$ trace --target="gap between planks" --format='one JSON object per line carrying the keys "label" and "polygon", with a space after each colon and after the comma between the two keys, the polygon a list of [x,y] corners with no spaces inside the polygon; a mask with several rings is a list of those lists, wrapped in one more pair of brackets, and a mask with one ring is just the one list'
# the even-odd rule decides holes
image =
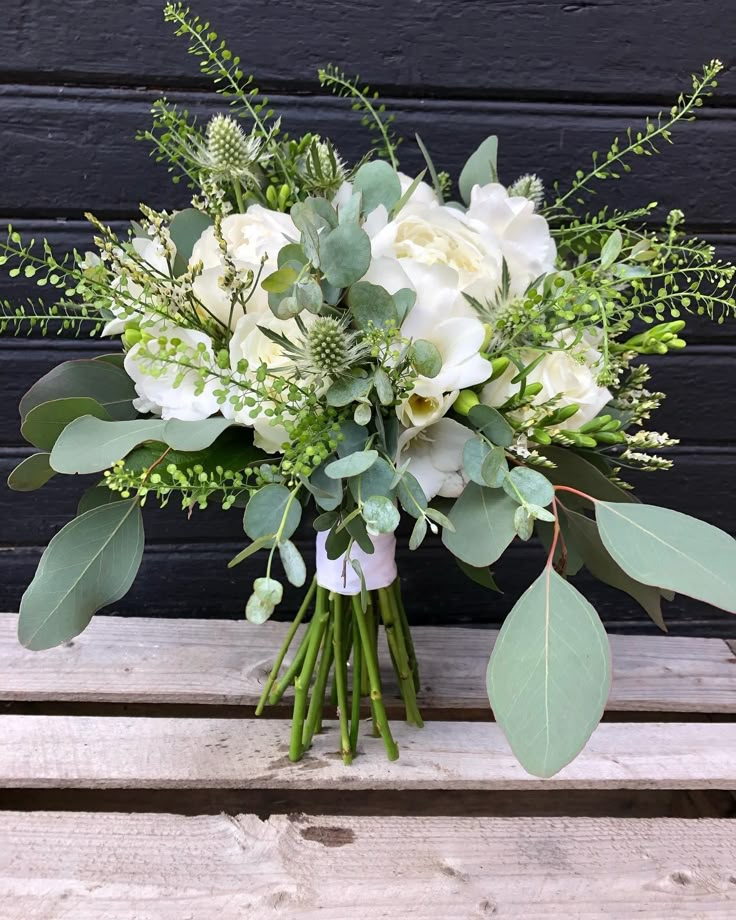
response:
{"label": "gap between planks", "polygon": [[[156,704],[252,707],[257,703],[264,681],[288,624],[270,623],[259,626],[230,620],[178,620],[143,618],[95,617],[85,634],[59,648],[36,654],[18,646],[15,614],[0,614],[0,701],[17,702]],[[608,711],[736,714],[736,644],[719,639],[611,635],[614,676]],[[436,716],[488,717],[489,709],[485,686],[485,668],[498,631],[468,628],[418,627],[414,631],[422,678],[421,704]],[[385,654],[388,699],[396,705],[398,698]]]}
{"label": "gap between planks", "polygon": [[736,909],[736,836],[729,821],[642,820],[558,818],[401,818],[273,816],[265,822],[249,813],[235,816],[113,815],[8,812],[0,814],[0,912],[5,920],[26,920],[30,917],[72,917],[76,920],[212,920],[274,920],[278,918],[344,920],[358,909],[361,920],[426,920],[483,920],[492,916],[533,920],[598,918],[732,918]]}

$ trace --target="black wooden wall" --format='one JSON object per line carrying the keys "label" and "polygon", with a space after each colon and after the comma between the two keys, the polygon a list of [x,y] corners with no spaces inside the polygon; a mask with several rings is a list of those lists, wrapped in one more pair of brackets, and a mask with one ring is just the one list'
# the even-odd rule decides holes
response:
{"label": "black wooden wall", "polygon": [[[490,132],[500,135],[500,170],[507,181],[528,170],[565,181],[593,148],[605,149],[612,136],[668,103],[708,58],[729,60],[736,37],[734,0],[226,0],[202,0],[197,7],[241,55],[294,133],[309,129],[331,136],[349,159],[361,153],[366,139],[342,101],[316,94],[315,68],[332,61],[381,89],[407,139],[419,130],[439,165],[456,173],[473,147]],[[172,208],[184,199],[133,136],[147,124],[149,105],[162,91],[200,113],[214,112],[216,101],[181,40],[172,38],[161,17],[162,0],[68,0],[54,5],[38,0],[5,0],[0,38],[0,223],[10,220],[25,233],[49,237],[59,248],[83,247],[90,237],[82,213],[89,209],[116,225],[134,217],[139,201]],[[721,328],[693,320],[686,354],[656,361],[656,385],[671,394],[656,424],[682,438],[673,471],[639,478],[644,500],[671,505],[736,532],[736,414],[733,395],[736,361],[736,321]],[[212,510],[189,521],[178,511],[147,512],[148,549],[136,587],[115,611],[167,616],[241,616],[251,569],[226,570],[225,563],[242,543],[239,515]],[[720,93],[695,125],[685,125],[663,157],[639,162],[631,178],[605,189],[610,201],[622,206],[653,201],[685,210],[691,227],[717,244],[724,258],[736,258],[736,77],[725,75]],[[416,621],[497,624],[543,562],[535,544],[513,547],[496,571],[505,595],[490,595],[468,584],[436,543],[415,554],[402,553],[402,571]],[[82,485],[64,478],[30,497],[0,488],[0,609],[15,609],[46,542],[72,514]],[[28,385],[59,361],[110,349],[96,341],[1,338],[2,396],[0,403],[0,472],[4,476],[29,451],[19,436],[16,405]],[[736,635],[736,618],[677,598],[668,615],[673,633]],[[582,580],[581,584],[613,630],[650,630],[647,618],[625,596]],[[28,294],[27,283],[0,280],[0,297]],[[407,140],[401,163],[408,172],[420,168],[420,157]]]}

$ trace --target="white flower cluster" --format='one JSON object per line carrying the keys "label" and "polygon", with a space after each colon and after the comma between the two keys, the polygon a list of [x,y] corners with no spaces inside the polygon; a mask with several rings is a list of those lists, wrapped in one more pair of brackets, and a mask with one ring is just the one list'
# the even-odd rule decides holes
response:
{"label": "white flower cluster", "polygon": [[[390,214],[381,204],[368,215],[363,226],[371,241],[372,262],[363,280],[384,287],[391,295],[404,288],[416,292],[416,301],[399,330],[403,339],[428,341],[435,346],[443,364],[435,377],[418,376],[411,395],[396,408],[401,427],[398,462],[407,460],[429,499],[437,495],[455,497],[463,490],[462,452],[471,430],[446,415],[462,389],[481,386],[480,399],[498,407],[517,391],[514,366],[490,383],[492,366],[482,352],[489,331],[466,295],[488,306],[490,313],[523,294],[534,280],[555,269],[556,249],[547,223],[528,198],[512,195],[499,183],[473,187],[468,210],[440,203],[430,185],[419,183],[398,213]],[[272,369],[288,366],[290,359],[261,329],[273,329],[293,342],[299,331],[294,320],[278,320],[269,309],[267,293],[256,283],[244,310],[234,310],[228,279],[264,278],[276,270],[279,249],[301,236],[289,215],[253,205],[245,213],[228,216],[222,221],[221,242],[210,227],[194,245],[189,268],[202,267],[192,287],[204,314],[231,328],[228,373],[246,381],[262,365]],[[170,370],[151,374],[151,342],[133,345],[124,362],[140,396],[139,408],[168,418],[203,419],[219,411],[241,424],[255,427],[257,445],[270,452],[278,452],[286,433],[266,415],[267,405],[236,410],[229,400],[218,399],[214,393],[223,386],[212,342],[206,334],[179,328],[159,316],[149,321],[151,335],[175,336],[193,355],[189,371],[173,363]],[[595,379],[600,357],[591,336],[573,352],[550,350],[534,368],[527,379],[543,385],[536,402],[557,398],[557,405],[579,404],[580,411],[564,424],[573,429],[594,417],[611,396]],[[160,248],[151,243],[139,254],[160,272],[171,271]],[[352,199],[353,187],[345,182],[332,201],[338,211]],[[121,332],[123,319],[114,319],[107,331]],[[404,194],[412,183],[408,176],[399,175]],[[210,366],[213,374],[203,385],[201,369]],[[239,372],[245,358],[249,370]]]}

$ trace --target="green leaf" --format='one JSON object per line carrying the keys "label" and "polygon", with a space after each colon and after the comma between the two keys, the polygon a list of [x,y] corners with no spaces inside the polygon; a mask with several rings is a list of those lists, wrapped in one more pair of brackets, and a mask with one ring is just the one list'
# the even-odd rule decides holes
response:
{"label": "green leaf", "polygon": [[[590,462],[570,449],[548,446],[538,448],[540,453],[556,464],[555,468],[545,468],[542,473],[555,485],[567,485],[586,493],[597,499],[616,502],[635,502],[639,500],[631,493],[627,492],[612,482]],[[565,493],[563,501],[568,506],[578,505],[582,502],[588,508],[590,504],[570,493]]]}
{"label": "green leaf", "polygon": [[644,504],[633,505],[599,502],[596,506],[597,524],[603,544],[614,559],[628,575],[640,582],[698,599],[732,613],[736,613],[736,540],[716,527],[676,511]]}
{"label": "green leaf", "polygon": [[383,287],[366,282],[359,282],[352,285],[347,294],[347,302],[352,312],[354,323],[358,328],[368,330],[371,326],[381,329],[385,329],[398,325],[398,313],[393,299]]}
{"label": "green leaf", "polygon": [[302,267],[309,262],[301,246],[296,243],[288,243],[279,250],[277,258],[277,265],[279,269],[290,263],[292,263],[292,267]]}
{"label": "green leaf", "polygon": [[601,251],[601,269],[605,270],[614,264],[620,253],[622,248],[623,238],[620,230],[615,229],[608,237]]}
{"label": "green leaf", "polygon": [[325,549],[328,559],[333,560],[340,558],[347,550],[350,543],[351,536],[346,528],[340,528],[336,525],[329,532],[325,542]]}
{"label": "green leaf", "polygon": [[444,545],[457,557],[472,566],[477,567],[489,566],[500,557],[515,537],[514,514],[519,505],[501,491],[482,487],[474,483],[469,483],[451,509],[449,518],[455,528],[455,533],[444,529],[442,537]]}
{"label": "green leaf", "polygon": [[244,518],[244,530],[253,541],[268,535],[279,534],[281,540],[288,540],[296,530],[301,520],[302,507],[285,486],[277,484],[267,484],[252,495],[246,507]]}
{"label": "green leaf", "polygon": [[462,572],[472,581],[480,586],[494,591],[502,594],[490,570],[486,567],[473,567],[455,556],[455,560]]}
{"label": "green leaf", "polygon": [[173,268],[174,275],[178,276],[186,272],[192,253],[195,244],[203,233],[212,225],[213,221],[209,216],[194,208],[189,208],[175,214],[170,224],[169,229],[172,241],[176,247],[176,255]]}
{"label": "green leaf", "polygon": [[290,583],[297,587],[301,587],[305,584],[306,578],[306,566],[303,557],[295,545],[289,540],[285,540],[280,543],[278,548],[281,561],[287,578]]}
{"label": "green leaf", "polygon": [[364,501],[361,513],[369,534],[375,535],[395,532],[400,522],[400,514],[393,501],[382,495],[374,495]]}
{"label": "green leaf", "polygon": [[526,505],[519,505],[516,509],[514,516],[514,527],[517,535],[524,541],[528,541],[534,533],[534,519]]}
{"label": "green leaf", "polygon": [[487,678],[488,693],[495,717],[516,756],[527,771],[541,777],[550,777],[559,771],[581,751],[602,716],[611,685],[611,656],[606,634],[595,610],[575,588],[548,567],[522,596],[504,622],[490,660]]}
{"label": "green leaf", "polygon": [[294,284],[298,276],[297,271],[290,266],[284,266],[269,274],[261,283],[261,287],[269,293],[280,294],[284,294],[290,291]]}
{"label": "green leaf", "polygon": [[103,354],[95,356],[92,360],[111,364],[112,365],[119,369],[124,370],[125,353],[120,352],[113,353]]}
{"label": "green leaf", "polygon": [[233,557],[228,564],[228,568],[233,568],[262,549],[267,547],[270,548],[275,534],[267,534],[255,540]]}
{"label": "green leaf", "polygon": [[[482,473],[483,464],[490,453],[491,449],[486,442],[478,438],[470,438],[465,444],[463,450],[463,468],[470,480],[479,485],[487,485]],[[499,449],[503,452],[503,448]]]}
{"label": "green leaf", "polygon": [[392,486],[394,474],[393,467],[381,456],[363,473],[357,477],[352,477],[349,481],[349,489],[358,502],[368,497],[380,495],[392,500],[394,496],[394,490]]}
{"label": "green leaf", "polygon": [[333,511],[341,505],[343,496],[343,484],[326,476],[324,464],[312,471],[309,477],[302,480],[308,491],[314,496],[316,504],[323,510],[329,512]]}
{"label": "green leaf", "polygon": [[394,391],[387,373],[382,368],[378,367],[374,374],[374,384],[377,396],[380,402],[383,406],[388,406],[392,404],[394,400]]}
{"label": "green leaf", "polygon": [[384,205],[389,213],[401,197],[401,185],[397,174],[386,162],[375,160],[361,166],[356,173],[353,182],[354,189],[362,193],[363,214],[367,215],[380,205]]}
{"label": "green leaf", "polygon": [[132,406],[132,400],[137,396],[133,382],[125,371],[106,361],[85,359],[65,362],[56,367],[34,384],[21,400],[19,410],[23,420],[34,407],[46,402],[71,397],[88,397],[96,400],[115,420],[127,420],[136,418],[138,413]]}
{"label": "green leaf", "polygon": [[547,478],[539,472],[528,467],[514,467],[505,479],[502,487],[506,493],[517,501],[521,501],[533,505],[537,505],[543,508],[552,503],[554,496],[554,491],[553,487]]}
{"label": "green leaf", "polygon": [[494,446],[485,458],[481,468],[481,476],[487,486],[494,488],[501,488],[509,471],[509,467],[504,448],[498,446]]}
{"label": "green leaf", "polygon": [[176,450],[193,451],[208,448],[233,422],[227,419],[215,417],[196,422],[175,420],[143,419],[132,421],[104,421],[88,416],[75,420],[64,429],[55,444],[51,453],[51,465],[58,473],[79,474],[99,472],[111,467],[116,461],[123,458],[139,445],[147,441],[160,441]]}
{"label": "green leaf", "polygon": [[27,441],[42,450],[51,451],[62,431],[75,419],[86,416],[91,416],[104,421],[112,421],[110,415],[96,400],[86,397],[68,397],[39,404],[29,411],[21,427],[21,433]]}
{"label": "green leaf", "polygon": [[466,163],[461,173],[458,184],[461,195],[466,205],[470,204],[471,192],[474,185],[484,185],[498,181],[497,164],[498,140],[496,136],[489,136],[470,157]]}
{"label": "green leaf", "polygon": [[141,512],[137,500],[118,502],[91,510],[76,518],[56,534],[43,554],[34,578],[23,596],[18,624],[18,633],[21,644],[34,651],[57,646],[73,638],[83,631],[98,610],[121,599],[132,585],[142,558],[144,538]]}
{"label": "green leaf", "polygon": [[[575,576],[583,567],[583,560],[571,536],[568,519],[564,516],[560,516],[560,527],[563,540],[558,539],[553,560],[554,564],[559,571],[565,548],[567,552],[566,564],[563,574],[567,576]],[[542,545],[548,554],[551,550],[554,534],[554,528],[552,524],[536,520],[536,531]]]}
{"label": "green leaf", "polygon": [[316,315],[321,312],[323,300],[323,294],[322,289],[318,281],[311,277],[304,279],[295,285],[295,297],[297,305],[302,309],[306,309],[307,311]]}
{"label": "green leaf", "polygon": [[403,323],[404,320],[415,304],[417,295],[414,290],[407,288],[402,288],[395,292],[392,296],[397,311],[399,324]]}
{"label": "green leaf", "polygon": [[369,377],[346,376],[338,379],[331,384],[325,396],[328,404],[335,407],[343,407],[368,395],[373,385],[373,380]]}
{"label": "green leaf", "polygon": [[80,498],[77,507],[77,517],[90,510],[97,508],[123,500],[119,492],[115,492],[109,489],[105,483],[97,483],[85,491]]}
{"label": "green leaf", "polygon": [[315,518],[313,524],[315,531],[322,532],[330,530],[339,520],[339,515],[334,511],[323,513]]}
{"label": "green leaf", "polygon": [[341,479],[359,475],[365,472],[378,458],[378,452],[375,450],[364,450],[355,452],[330,463],[325,468],[326,476],[332,479]]}
{"label": "green leaf", "polygon": [[346,420],[340,427],[341,440],[338,444],[337,451],[339,457],[343,457],[365,448],[368,438],[368,432],[366,428],[357,424],[350,420]]}
{"label": "green leaf", "polygon": [[573,511],[567,511],[568,530],[565,536],[566,542],[572,540],[586,567],[594,577],[600,581],[626,593],[638,602],[657,626],[665,632],[667,628],[662,615],[661,606],[662,597],[658,588],[643,584],[630,577],[616,562],[606,549],[600,537],[595,521]]}
{"label": "green leaf", "polygon": [[8,486],[11,490],[23,492],[33,491],[40,488],[48,482],[55,474],[49,463],[50,454],[46,452],[40,452],[25,458],[10,474],[8,478]]}
{"label": "green leaf", "polygon": [[435,378],[442,368],[442,360],[440,352],[434,344],[426,340],[420,339],[414,341],[411,348],[413,364],[418,374],[430,378]]}
{"label": "green leaf", "polygon": [[341,224],[320,240],[320,265],[329,283],[344,288],[354,284],[368,271],[371,259],[371,242],[367,234],[355,224]]}
{"label": "green leaf", "polygon": [[345,529],[350,536],[366,554],[373,554],[375,550],[373,543],[368,533],[365,523],[361,516],[356,516],[345,519]]}
{"label": "green leaf", "polygon": [[413,551],[420,547],[426,536],[428,528],[427,519],[423,516],[416,519],[409,541],[409,549]]}
{"label": "green leaf", "polygon": [[514,435],[513,429],[501,413],[493,407],[480,404],[473,407],[468,414],[469,422],[493,444],[502,447],[507,447],[512,444]]}
{"label": "green leaf", "polygon": [[415,518],[423,517],[428,506],[428,502],[424,492],[420,484],[414,475],[409,472],[404,472],[399,480],[397,487],[397,494],[401,505],[405,512]]}

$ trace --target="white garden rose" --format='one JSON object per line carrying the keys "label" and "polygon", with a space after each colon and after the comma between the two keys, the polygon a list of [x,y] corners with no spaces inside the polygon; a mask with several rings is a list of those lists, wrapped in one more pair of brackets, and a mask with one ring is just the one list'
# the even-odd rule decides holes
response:
{"label": "white garden rose", "polygon": [[157,339],[162,338],[169,342],[177,341],[186,352],[187,362],[205,369],[215,368],[215,358],[211,339],[201,332],[169,325],[158,324],[145,327],[146,339],[136,344],[127,352],[124,362],[125,370],[134,382],[139,398],[133,401],[138,412],[150,412],[166,420],[199,421],[217,413],[220,409],[215,392],[220,386],[219,376],[214,372],[206,376],[203,384],[201,375],[194,369],[185,369],[176,363],[167,364],[157,359],[163,347]]}
{"label": "white garden rose", "polygon": [[473,431],[453,419],[442,418],[428,427],[406,429],[399,435],[397,467],[409,460],[408,471],[416,477],[428,501],[437,496],[452,498],[460,496],[468,480],[463,469],[463,450],[467,441],[473,437]]}
{"label": "white garden rose", "polygon": [[[289,215],[267,209],[259,205],[253,205],[244,213],[227,216],[222,223],[222,234],[227,244],[228,252],[241,276],[245,278],[250,271],[256,279],[260,270],[262,280],[276,270],[278,253],[287,244],[298,240],[300,235]],[[223,255],[213,229],[209,227],[200,237],[194,245],[189,265],[203,264],[203,273],[193,282],[194,293],[207,310],[221,322],[227,324],[231,311],[231,299],[222,286],[225,269]],[[268,311],[268,295],[258,282],[246,306],[249,313]],[[233,328],[242,315],[241,311],[231,319]],[[265,262],[261,271],[261,260],[265,258]]]}
{"label": "white garden rose", "polygon": [[[118,290],[124,290],[127,296],[121,299],[119,304],[112,304],[110,308],[115,318],[108,321],[101,332],[102,336],[120,335],[124,332],[126,324],[133,321],[140,322],[150,319],[152,308],[165,309],[165,305],[154,303],[139,284],[123,277],[118,277],[112,281],[111,286]],[[132,247],[140,258],[158,273],[171,276],[171,268],[164,249],[160,242],[146,237],[137,237],[132,240]],[[135,308],[131,301],[137,302]],[[176,253],[172,243],[173,254]]]}
{"label": "white garden rose", "polygon": [[[292,341],[301,338],[296,322],[292,320],[280,320],[269,311],[261,314],[247,314],[239,319],[235,327],[229,346],[231,367],[235,378],[246,383],[255,383],[257,369],[264,364],[268,369],[285,368],[288,377],[292,363],[280,346],[262,332],[260,327],[275,331]],[[253,407],[245,406],[238,410],[228,401],[222,406],[222,414],[242,425],[254,427],[256,432],[254,442],[260,449],[273,453],[280,451],[287,435],[283,425],[273,423],[272,417],[266,415],[266,410],[273,407],[272,401],[259,405],[257,416],[251,417]],[[248,363],[248,369],[244,374],[237,371],[238,365],[244,358]],[[233,391],[235,395],[244,395],[246,391],[236,387]],[[312,320],[306,316],[302,320],[308,325]]]}
{"label": "white garden rose", "polygon": [[[602,365],[602,357],[598,347],[601,336],[590,332],[584,335],[583,339],[569,350],[548,351],[526,377],[527,384],[542,383],[542,390],[534,399],[534,404],[541,404],[556,396],[555,408],[560,408],[575,404],[580,406],[579,411],[557,427],[574,430],[596,417],[612,398],[611,392],[596,381]],[[504,373],[484,387],[480,395],[481,402],[494,407],[500,406],[519,391],[519,384],[512,384],[512,378],[518,374],[518,368],[512,364]],[[521,361],[527,365],[532,363],[540,353],[529,348],[520,355]],[[571,331],[560,335],[557,340],[560,345],[571,344],[574,339]]]}

